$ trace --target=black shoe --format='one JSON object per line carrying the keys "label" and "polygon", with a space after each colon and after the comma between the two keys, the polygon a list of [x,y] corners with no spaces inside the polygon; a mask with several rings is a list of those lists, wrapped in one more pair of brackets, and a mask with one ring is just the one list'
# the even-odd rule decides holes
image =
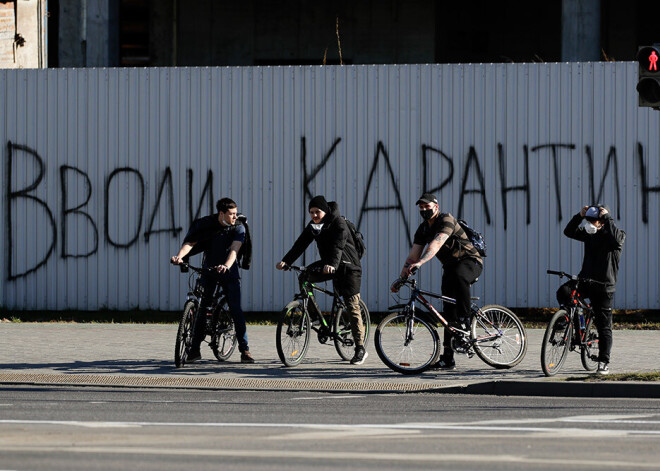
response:
{"label": "black shoe", "polygon": [[350,363],[356,365],[362,365],[368,356],[368,353],[363,346],[359,346],[357,347],[356,347],[354,356],[350,361]]}
{"label": "black shoe", "polygon": [[608,375],[610,372],[609,367],[609,363],[607,362],[600,362],[599,361],[598,366],[596,373],[599,375]]}
{"label": "black shoe", "polygon": [[451,370],[455,370],[456,368],[455,362],[452,358],[452,360],[448,360],[442,357],[441,357],[439,361],[435,363],[432,367],[434,369]]}
{"label": "black shoe", "polygon": [[192,363],[201,360],[201,354],[199,350],[195,351],[193,351],[189,352],[187,357],[186,360],[187,363]]}

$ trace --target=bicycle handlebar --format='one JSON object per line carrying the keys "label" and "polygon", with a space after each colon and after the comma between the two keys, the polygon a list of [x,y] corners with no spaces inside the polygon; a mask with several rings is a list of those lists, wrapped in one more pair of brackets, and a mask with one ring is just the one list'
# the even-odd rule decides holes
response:
{"label": "bicycle handlebar", "polygon": [[603,285],[607,285],[607,283],[595,280],[588,278],[584,278],[561,271],[549,270],[549,268],[546,272],[547,274],[556,275],[560,277],[565,277],[571,280],[581,282],[586,282],[590,283]]}
{"label": "bicycle handlebar", "polygon": [[173,265],[178,265],[183,273],[185,273],[188,269],[192,269],[194,271],[199,273],[206,272],[215,272],[217,271],[217,267],[198,267],[188,264],[190,263],[184,262],[180,264],[176,264],[172,262],[169,262]]}

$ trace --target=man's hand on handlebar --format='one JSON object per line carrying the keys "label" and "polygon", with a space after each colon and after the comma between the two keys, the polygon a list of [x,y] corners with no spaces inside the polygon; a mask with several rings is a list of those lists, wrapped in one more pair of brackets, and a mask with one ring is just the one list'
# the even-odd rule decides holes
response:
{"label": "man's hand on handlebar", "polygon": [[326,274],[331,274],[335,273],[335,269],[334,267],[329,265],[325,265],[323,268],[323,273]]}
{"label": "man's hand on handlebar", "polygon": [[184,262],[183,258],[176,256],[176,255],[171,257],[170,262],[171,263],[175,265],[180,265],[186,262]]}
{"label": "man's hand on handlebar", "polygon": [[280,261],[280,262],[276,264],[276,269],[279,270],[287,270],[288,267],[287,264],[282,261]]}

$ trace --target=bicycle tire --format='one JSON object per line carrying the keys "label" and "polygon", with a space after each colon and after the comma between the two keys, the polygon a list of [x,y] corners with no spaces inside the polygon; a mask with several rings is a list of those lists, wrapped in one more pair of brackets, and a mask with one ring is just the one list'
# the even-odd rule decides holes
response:
{"label": "bicycle tire", "polygon": [[193,319],[194,315],[197,310],[197,303],[193,301],[187,301],[184,305],[183,314],[177,330],[177,334],[175,344],[175,366],[179,368],[185,365],[189,349],[193,334]]}
{"label": "bicycle tire", "polygon": [[552,376],[559,372],[565,360],[571,345],[572,339],[573,326],[568,312],[564,309],[559,309],[552,317],[545,331],[541,348],[541,364],[543,372],[547,376]]}
{"label": "bicycle tire", "polygon": [[217,360],[221,362],[226,361],[233,353],[237,345],[237,341],[235,327],[226,299],[222,298],[219,302],[216,309],[217,317],[211,336],[211,348]]}
{"label": "bicycle tire", "polygon": [[599,335],[592,316],[589,316],[586,325],[585,343],[581,347],[581,361],[583,366],[586,371],[595,371],[598,365],[599,351]]}
{"label": "bicycle tire", "polygon": [[511,368],[519,364],[525,356],[528,347],[526,331],[522,323],[516,315],[506,307],[498,305],[489,305],[480,309],[483,318],[477,315],[473,316],[470,329],[472,340],[493,336],[495,328],[501,334],[491,340],[475,341],[473,347],[478,357],[487,364],[497,369],[506,369]]}
{"label": "bicycle tire", "polygon": [[279,319],[276,331],[276,342],[277,352],[280,359],[285,366],[292,367],[301,363],[305,356],[310,342],[310,319],[309,315],[303,308],[303,303],[300,301],[291,301],[283,310]]}
{"label": "bicycle tire", "polygon": [[[415,316],[414,320],[415,324],[409,326],[408,323],[413,321],[411,314],[404,311],[390,314],[383,319],[376,328],[374,340],[376,352],[385,365],[394,371],[406,375],[420,374],[428,369],[437,362],[440,351],[440,341],[438,333],[433,324],[422,317]],[[413,330],[411,341],[407,337],[409,328]]]}
{"label": "bicycle tire", "polygon": [[[351,317],[347,310],[341,310],[336,313],[333,325],[334,341],[335,347],[340,357],[346,361],[350,361],[354,355],[355,345],[355,341],[353,337],[351,326]],[[361,299],[359,302],[361,315],[364,328],[364,346],[368,345],[370,329],[370,315],[366,305]]]}

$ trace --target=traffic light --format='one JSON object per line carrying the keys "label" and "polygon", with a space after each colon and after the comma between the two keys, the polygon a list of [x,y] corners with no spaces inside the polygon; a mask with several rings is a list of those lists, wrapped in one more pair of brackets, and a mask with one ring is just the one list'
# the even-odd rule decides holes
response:
{"label": "traffic light", "polygon": [[644,46],[639,48],[637,55],[637,59],[639,66],[639,74],[637,86],[640,107],[660,107],[660,64],[658,63],[660,59],[660,45]]}

